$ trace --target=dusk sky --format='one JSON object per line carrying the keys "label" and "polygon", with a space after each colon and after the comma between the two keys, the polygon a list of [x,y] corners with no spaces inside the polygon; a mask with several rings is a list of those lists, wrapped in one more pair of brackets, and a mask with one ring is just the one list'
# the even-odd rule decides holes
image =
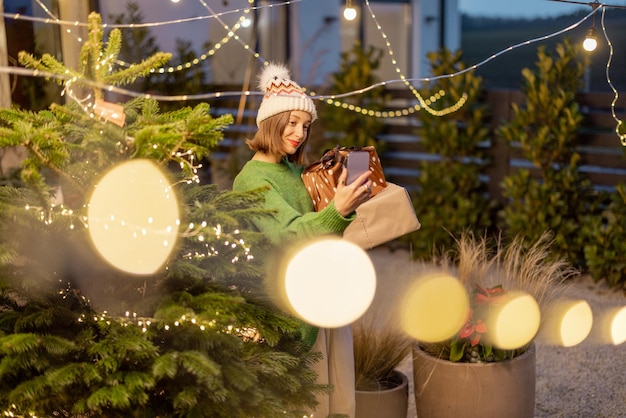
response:
{"label": "dusk sky", "polygon": [[[505,17],[522,17],[526,18],[555,16],[570,13],[582,9],[591,13],[591,7],[584,5],[575,4],[545,0],[458,0],[461,11],[468,14],[476,16]],[[610,4],[621,5],[626,4],[625,0],[616,0],[610,3]],[[609,3],[602,1],[600,3]]]}

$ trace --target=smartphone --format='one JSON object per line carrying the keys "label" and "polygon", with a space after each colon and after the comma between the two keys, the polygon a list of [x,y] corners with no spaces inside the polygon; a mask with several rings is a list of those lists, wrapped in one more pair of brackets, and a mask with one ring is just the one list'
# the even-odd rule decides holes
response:
{"label": "smartphone", "polygon": [[369,152],[365,151],[352,151],[347,155],[346,168],[348,172],[346,184],[350,184],[355,181],[358,177],[369,170],[369,162],[370,156]]}

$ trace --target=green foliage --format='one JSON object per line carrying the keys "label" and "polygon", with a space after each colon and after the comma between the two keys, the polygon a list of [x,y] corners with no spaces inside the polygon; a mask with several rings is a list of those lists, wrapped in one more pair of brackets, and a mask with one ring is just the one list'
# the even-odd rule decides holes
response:
{"label": "green foliage", "polygon": [[[158,51],[156,40],[150,33],[149,29],[138,25],[129,29],[125,29],[124,34],[121,40],[119,58],[127,63],[138,62],[149,56],[156,54]],[[109,16],[111,22],[118,24],[138,24],[143,23],[144,17],[138,4],[133,1],[129,1],[126,5],[125,13]],[[153,91],[156,75],[152,74],[137,81],[128,87],[131,89],[141,91]]]}
{"label": "green foliage", "polygon": [[[191,42],[177,38],[175,42],[175,52],[172,58],[172,66],[176,71],[162,73],[155,71],[136,81],[126,88],[142,92],[157,92],[162,95],[169,95],[173,96],[198,94],[207,91],[206,79],[209,71],[208,60],[200,60],[200,64],[195,64],[190,67],[185,67],[186,63],[198,61],[198,57],[191,47]],[[138,24],[137,26],[124,30],[124,36],[121,41],[121,45],[119,57],[126,62],[136,62],[158,53],[156,40],[151,34],[148,28],[138,25],[144,21],[144,17],[137,2],[127,2],[125,13],[110,16],[111,21],[118,24]],[[165,111],[174,110],[183,106],[197,103],[186,101],[167,101],[160,104]]]}
{"label": "green foliage", "polygon": [[584,253],[586,266],[594,280],[605,279],[610,286],[614,287],[619,286],[626,288],[626,260],[624,256],[626,252],[626,226],[624,222],[626,218],[626,184],[619,184],[611,195],[609,204],[602,212],[601,216],[594,216],[585,227],[582,233],[583,236],[589,237],[589,241],[584,244]]}
{"label": "green foliage", "polygon": [[[377,139],[376,135],[382,130],[383,124],[379,119],[366,114],[329,104],[325,104],[321,111],[320,119],[324,125],[324,133],[327,140],[319,145],[321,150],[331,148],[336,145],[361,147],[366,146],[375,146],[379,154],[384,150],[384,143]],[[338,71],[332,74],[332,78],[327,95],[356,91],[376,84],[379,80],[374,73],[380,65],[381,50],[371,46],[366,50],[357,42],[350,51],[342,53],[340,67]],[[386,97],[380,88],[377,88],[355,95],[340,99],[351,106],[366,110],[379,111],[384,108]]]}
{"label": "green foliage", "polygon": [[62,106],[55,104],[48,110],[35,113],[17,109],[0,109],[0,131],[4,134],[0,139],[0,146],[24,146],[29,153],[23,164],[21,179],[40,193],[39,201],[45,201],[49,191],[49,181],[62,186],[67,195],[72,197],[73,207],[79,207],[84,201],[86,191],[95,177],[111,166],[129,158],[148,158],[163,165],[174,163],[181,166],[187,176],[193,172],[193,168],[187,159],[188,152],[204,158],[223,136],[223,129],[233,120],[229,114],[214,118],[209,114],[209,104],[203,103],[193,108],[185,108],[169,113],[159,113],[158,102],[148,99],[136,99],[125,104],[127,126],[123,128],[96,118],[92,118],[75,103]]}
{"label": "green foliage", "polygon": [[[489,129],[485,125],[487,114],[486,106],[478,102],[482,93],[482,79],[470,72],[461,76],[440,79],[426,86],[421,92],[423,97],[431,97],[443,90],[444,95],[431,106],[444,109],[455,105],[467,95],[465,104],[457,111],[441,116],[423,109],[417,115],[421,125],[418,131],[420,142],[424,149],[435,157],[434,161],[423,162],[419,165],[418,190],[412,195],[415,208],[422,225],[420,230],[408,236],[416,257],[430,257],[434,250],[449,249],[455,244],[454,237],[465,231],[474,231],[481,233],[491,225],[495,203],[486,197],[486,187],[480,178],[489,163],[486,153],[481,144],[489,139]],[[465,69],[460,52],[445,51],[429,54],[433,76],[454,73]]]}
{"label": "green foliage", "polygon": [[521,169],[505,177],[502,185],[504,197],[509,200],[502,213],[504,228],[511,237],[523,232],[531,241],[537,239],[546,231],[550,231],[554,237],[555,253],[564,256],[577,265],[583,265],[583,249],[586,239],[581,233],[581,228],[596,210],[598,198],[591,183],[579,169],[580,157],[574,145],[582,117],[574,96],[581,86],[586,62],[585,58],[581,58],[580,47],[567,41],[556,46],[555,56],[549,54],[543,46],[539,48],[535,71],[523,69],[524,83],[523,89],[526,99],[525,106],[513,105],[514,117],[511,122],[501,127],[498,132],[513,149],[518,149],[533,165],[539,172],[535,177],[530,170]]}
{"label": "green foliage", "polygon": [[[217,186],[196,183],[197,160],[210,154],[222,137],[223,129],[233,120],[229,115],[213,118],[206,103],[162,113],[157,101],[137,98],[124,104],[125,123],[119,126],[90,114],[91,110],[74,102],[35,113],[11,108],[0,110],[0,147],[24,146],[28,154],[21,170],[24,187],[0,187],[0,412],[41,416],[208,417],[301,417],[316,404],[315,394],[330,389],[316,383],[316,376],[309,366],[320,358],[303,344],[300,333],[302,323],[273,307],[261,286],[267,240],[249,228],[254,218],[271,215],[262,208],[262,192],[238,193],[218,190]],[[165,268],[151,275],[137,277],[117,270],[99,258],[89,242],[86,224],[87,196],[101,174],[125,160],[150,159],[169,171],[180,206],[181,227],[178,242]],[[82,51],[83,66],[70,84],[92,90],[92,98],[105,96],[90,81],[122,85],[149,73],[149,67],[162,64],[162,54],[117,72],[106,64],[107,72],[100,67],[97,56],[116,56],[122,43],[119,34],[112,32],[105,47],[98,16],[92,14],[89,39]],[[23,64],[61,74],[66,67],[50,56],[38,60],[25,54]]]}

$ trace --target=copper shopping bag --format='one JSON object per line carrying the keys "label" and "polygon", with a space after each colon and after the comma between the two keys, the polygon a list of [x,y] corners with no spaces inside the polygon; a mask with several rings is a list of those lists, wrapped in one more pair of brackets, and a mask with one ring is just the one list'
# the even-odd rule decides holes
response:
{"label": "copper shopping bag", "polygon": [[372,184],[372,196],[374,196],[385,188],[387,184],[377,152],[373,146],[361,147],[341,147],[338,146],[325,152],[321,159],[305,167],[302,174],[302,179],[313,201],[315,207],[315,211],[319,211],[325,208],[329,203],[333,199],[341,172],[349,153],[353,151],[366,151],[370,154],[369,169],[373,173],[370,177]]}

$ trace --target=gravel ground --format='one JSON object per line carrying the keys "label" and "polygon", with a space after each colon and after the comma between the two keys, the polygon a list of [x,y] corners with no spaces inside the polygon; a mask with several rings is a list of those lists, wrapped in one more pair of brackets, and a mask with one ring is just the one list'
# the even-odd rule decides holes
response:
{"label": "gravel ground", "polygon": [[[536,373],[537,371],[535,418],[617,418],[626,417],[626,343],[617,346],[601,343],[595,338],[597,319],[609,310],[626,305],[626,297],[623,291],[608,289],[604,282],[594,283],[588,276],[582,276],[573,280],[566,292],[571,297],[584,299],[590,304],[596,321],[589,337],[577,346],[565,348],[537,342]],[[417,270],[408,251],[399,249],[391,252],[387,247],[380,247],[369,252],[377,272],[380,285],[379,292],[388,289],[398,289],[397,284],[409,278]],[[412,362],[409,356],[398,368],[409,377],[410,385],[408,418],[416,418],[412,379]]]}

